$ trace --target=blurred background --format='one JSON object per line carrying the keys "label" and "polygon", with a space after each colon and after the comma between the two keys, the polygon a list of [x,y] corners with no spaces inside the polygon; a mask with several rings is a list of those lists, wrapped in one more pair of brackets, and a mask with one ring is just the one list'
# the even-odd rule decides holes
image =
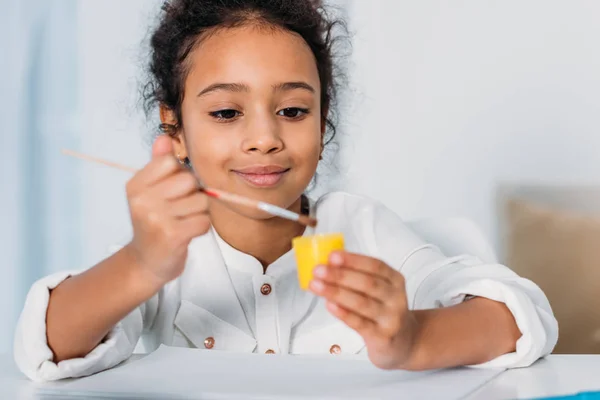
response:
{"label": "blurred background", "polygon": [[[600,352],[600,318],[589,315],[600,315],[600,218],[600,111],[600,2],[593,0],[416,1],[404,0],[335,0],[339,14],[348,18],[353,54],[345,60],[350,80],[342,102],[338,166],[322,179],[317,193],[336,187],[379,199],[406,219],[462,216],[475,222],[497,250],[501,260],[543,286],[561,320],[578,319],[561,330],[571,340],[563,342],[565,352]],[[138,100],[139,83],[143,78],[146,39],[162,0],[0,0],[0,164],[1,187],[0,208],[0,352],[11,352],[13,329],[28,289],[36,279],[58,270],[87,268],[103,258],[109,245],[127,240],[130,232],[124,189],[128,174],[63,157],[59,149],[67,148],[138,167],[146,162],[155,121],[146,120]]]}

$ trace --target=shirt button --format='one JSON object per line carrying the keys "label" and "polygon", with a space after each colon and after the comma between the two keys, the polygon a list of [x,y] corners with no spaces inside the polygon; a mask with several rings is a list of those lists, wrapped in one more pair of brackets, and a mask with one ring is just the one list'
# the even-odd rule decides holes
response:
{"label": "shirt button", "polygon": [[214,348],[215,340],[213,337],[207,337],[204,342],[205,348],[210,349]]}
{"label": "shirt button", "polygon": [[272,288],[270,284],[263,284],[260,289],[261,293],[262,294],[266,296],[270,294],[272,290]]}
{"label": "shirt button", "polygon": [[336,355],[341,354],[341,347],[339,345],[335,344],[331,346],[330,350],[330,354],[332,354]]}
{"label": "shirt button", "polygon": [[266,351],[265,354],[275,354],[275,351],[271,349],[270,349]]}

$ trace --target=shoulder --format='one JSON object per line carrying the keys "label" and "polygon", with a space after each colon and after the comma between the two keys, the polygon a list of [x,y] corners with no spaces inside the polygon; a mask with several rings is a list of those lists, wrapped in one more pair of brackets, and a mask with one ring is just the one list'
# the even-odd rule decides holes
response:
{"label": "shoulder", "polygon": [[422,244],[421,240],[415,236],[412,231],[397,214],[380,202],[365,196],[357,195],[344,192],[331,192],[321,197],[316,203],[316,216],[319,221],[318,231],[327,232],[343,232],[349,243],[353,244],[353,250],[373,255],[379,253],[382,249],[387,248],[390,242],[394,248],[401,247],[403,251],[408,251],[407,247],[411,249]]}
{"label": "shoulder", "polygon": [[316,201],[315,205],[317,218],[321,221],[335,221],[339,222],[340,220],[351,221],[355,225],[359,225],[363,228],[379,225],[393,225],[404,228],[406,225],[400,216],[385,205],[379,201],[365,196],[338,191],[328,193],[324,195]]}

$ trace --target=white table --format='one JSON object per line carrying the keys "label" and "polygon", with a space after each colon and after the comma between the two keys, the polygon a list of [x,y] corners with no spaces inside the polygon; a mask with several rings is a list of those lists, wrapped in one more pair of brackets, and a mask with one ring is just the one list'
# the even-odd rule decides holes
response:
{"label": "white table", "polygon": [[553,355],[539,361],[530,368],[518,369],[506,371],[471,395],[470,400],[528,399],[542,397],[559,396],[589,391],[600,391],[600,355]]}
{"label": "white table", "polygon": [[[565,395],[588,391],[600,391],[600,355],[572,355],[568,356],[554,355],[538,362],[530,368],[512,370],[505,372],[470,395],[468,400],[528,399],[552,396]],[[18,372],[10,356],[0,356],[0,398],[20,400],[25,399],[41,399],[35,395],[33,384]]]}

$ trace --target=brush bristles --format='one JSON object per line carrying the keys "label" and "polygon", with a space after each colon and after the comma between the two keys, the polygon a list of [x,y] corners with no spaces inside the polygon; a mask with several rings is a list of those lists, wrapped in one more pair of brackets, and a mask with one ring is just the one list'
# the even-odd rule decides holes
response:
{"label": "brush bristles", "polygon": [[304,225],[309,227],[314,228],[317,226],[317,222],[319,222],[314,218],[302,215],[298,218],[298,222]]}

